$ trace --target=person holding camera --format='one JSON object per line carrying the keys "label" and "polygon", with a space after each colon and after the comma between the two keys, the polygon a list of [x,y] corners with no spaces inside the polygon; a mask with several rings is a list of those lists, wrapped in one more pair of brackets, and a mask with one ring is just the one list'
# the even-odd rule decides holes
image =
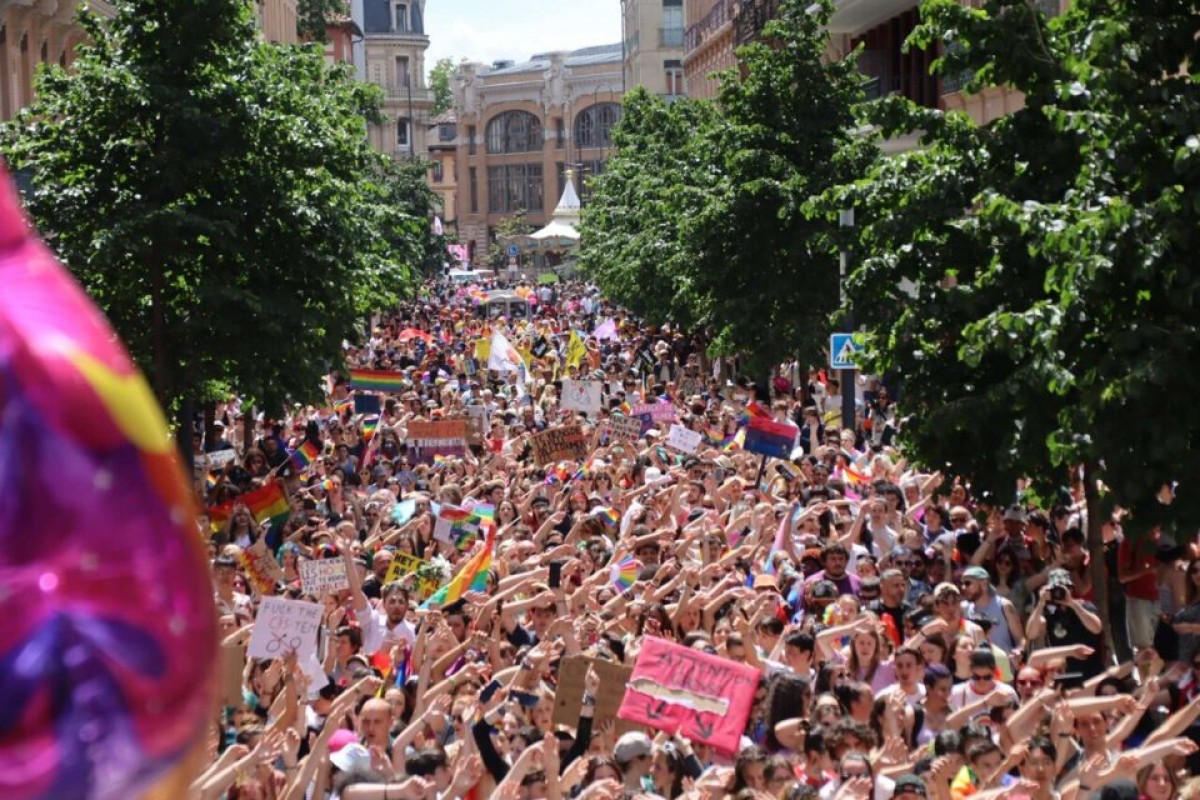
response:
{"label": "person holding camera", "polygon": [[1102,623],[1092,602],[1080,600],[1072,595],[1072,580],[1069,572],[1064,569],[1052,569],[1048,575],[1047,584],[1040,592],[1038,601],[1031,615],[1026,632],[1029,642],[1044,636],[1044,647],[1083,645],[1092,648],[1092,653],[1082,658],[1067,657],[1067,672],[1081,675],[1082,680],[1090,679],[1104,670],[1101,654]]}

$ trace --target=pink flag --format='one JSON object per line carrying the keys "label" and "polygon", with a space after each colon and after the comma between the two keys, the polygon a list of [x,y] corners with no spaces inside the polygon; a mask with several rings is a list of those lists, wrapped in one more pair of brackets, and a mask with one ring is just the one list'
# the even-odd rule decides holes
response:
{"label": "pink flag", "polygon": [[613,319],[609,318],[599,325],[592,334],[598,340],[610,339],[614,340],[618,339],[618,335],[616,325]]}

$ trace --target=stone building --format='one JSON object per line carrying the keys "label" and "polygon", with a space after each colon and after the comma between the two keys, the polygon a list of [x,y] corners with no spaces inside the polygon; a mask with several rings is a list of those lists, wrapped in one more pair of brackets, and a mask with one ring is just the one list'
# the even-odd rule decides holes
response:
{"label": "stone building", "polygon": [[573,169],[586,205],[588,179],[602,172],[612,149],[611,130],[620,117],[623,76],[622,44],[616,44],[563,52],[540,54],[523,63],[503,61],[487,66],[475,63],[461,64],[454,77],[454,105],[457,118],[457,209],[459,241],[469,246],[472,257],[478,264],[492,240],[497,223],[524,209],[533,228],[547,224],[566,184],[566,170]]}

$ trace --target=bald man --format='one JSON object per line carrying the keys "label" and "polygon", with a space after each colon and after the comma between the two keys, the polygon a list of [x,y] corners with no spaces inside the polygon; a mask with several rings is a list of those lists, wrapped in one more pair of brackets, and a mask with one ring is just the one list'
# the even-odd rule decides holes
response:
{"label": "bald man", "polygon": [[391,758],[391,744],[390,733],[392,725],[392,706],[387,700],[380,698],[371,698],[365,702],[359,714],[359,734],[363,744],[368,748],[377,747],[383,749]]}

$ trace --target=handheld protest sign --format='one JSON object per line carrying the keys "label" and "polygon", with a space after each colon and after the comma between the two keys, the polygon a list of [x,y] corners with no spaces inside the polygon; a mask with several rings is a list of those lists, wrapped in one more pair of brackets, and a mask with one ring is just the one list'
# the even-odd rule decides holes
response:
{"label": "handheld protest sign", "polygon": [[202,542],[194,526],[195,509],[162,413],[150,389],[100,312],[26,225],[11,183],[0,175],[0,383],[0,571],[5,577],[0,606],[0,694],[6,702],[0,718],[0,797],[101,800],[184,795],[216,701],[218,639],[212,586]]}

